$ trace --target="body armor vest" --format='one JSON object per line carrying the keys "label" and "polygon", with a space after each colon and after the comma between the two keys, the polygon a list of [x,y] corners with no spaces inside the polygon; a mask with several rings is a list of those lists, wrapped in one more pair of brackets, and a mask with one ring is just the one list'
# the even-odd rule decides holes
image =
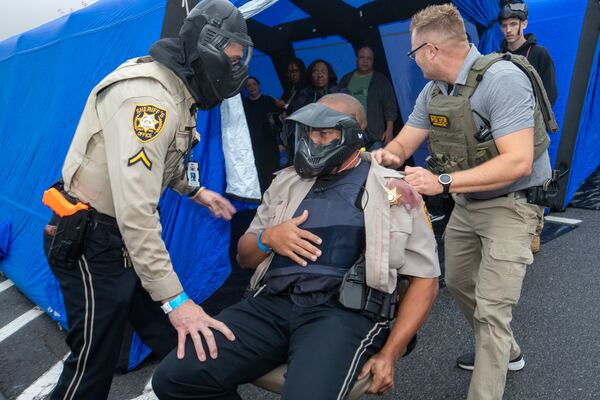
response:
{"label": "body armor vest", "polygon": [[434,84],[432,95],[428,110],[430,123],[429,146],[431,157],[427,164],[433,172],[440,174],[469,169],[477,166],[499,155],[494,139],[489,131],[490,127],[488,122],[484,120],[487,126],[482,131],[477,127],[471,106],[470,99],[488,68],[496,62],[503,60],[511,61],[526,74],[532,84],[536,101],[534,115],[534,160],[542,155],[548,148],[550,141],[547,131],[556,132],[558,128],[552,109],[540,77],[535,70],[524,57],[511,54],[501,54],[495,53],[480,57],[473,65],[464,85],[456,84],[453,96],[446,96],[442,94],[438,86]]}
{"label": "body armor vest", "polygon": [[339,176],[331,175],[318,178],[313,187],[294,213],[294,217],[300,216],[305,209],[310,213],[308,219],[300,228],[308,230],[322,239],[321,249],[322,254],[315,262],[309,261],[306,267],[300,266],[287,257],[275,254],[265,277],[268,293],[278,293],[289,290],[296,303],[303,305],[319,304],[330,298],[342,281],[346,272],[359,258],[365,247],[365,235],[364,214],[360,202],[369,169],[369,162],[362,162],[359,166]]}

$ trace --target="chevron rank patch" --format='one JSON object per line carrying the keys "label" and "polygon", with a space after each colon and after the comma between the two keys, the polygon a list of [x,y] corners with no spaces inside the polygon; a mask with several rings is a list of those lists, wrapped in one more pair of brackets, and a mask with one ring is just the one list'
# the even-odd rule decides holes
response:
{"label": "chevron rank patch", "polygon": [[128,166],[132,166],[140,162],[150,171],[152,167],[152,163],[148,157],[146,153],[144,148],[142,147],[135,155],[128,159]]}
{"label": "chevron rank patch", "polygon": [[144,105],[136,105],[133,117],[133,128],[138,140],[144,143],[154,140],[159,135],[165,124],[167,117],[167,111],[153,105],[146,104]]}

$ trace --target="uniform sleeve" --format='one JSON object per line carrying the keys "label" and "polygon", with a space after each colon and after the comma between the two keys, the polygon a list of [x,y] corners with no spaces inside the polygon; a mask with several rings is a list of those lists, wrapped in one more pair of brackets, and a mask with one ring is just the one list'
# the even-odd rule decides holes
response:
{"label": "uniform sleeve", "polygon": [[[417,277],[428,278],[435,278],[440,276],[440,270],[437,247],[437,243],[427,214],[424,206],[421,210],[415,210],[410,213],[411,228],[405,246],[405,260],[404,264],[398,271],[399,274]],[[398,211],[397,207],[394,211]],[[391,246],[395,245],[392,242]]]}
{"label": "uniform sleeve", "polygon": [[[493,73],[490,80],[486,84],[488,88],[485,99],[489,113],[493,137],[497,139],[520,130],[534,127],[534,113],[535,101],[532,87],[528,77],[515,66],[506,62],[501,62],[496,65],[504,65],[505,67]],[[485,82],[487,76],[484,75],[481,85]],[[505,89],[510,87],[510,91]]]}
{"label": "uniform sleeve", "polygon": [[188,185],[187,177],[185,174],[185,170],[183,164],[181,164],[176,171],[173,177],[169,183],[169,186],[181,195],[187,195],[191,192],[193,188]]}
{"label": "uniform sleeve", "polygon": [[180,282],[173,269],[169,255],[161,236],[162,229],[157,208],[162,190],[164,163],[169,145],[174,138],[178,117],[175,113],[175,108],[169,97],[158,83],[149,79],[137,79],[119,83],[107,90],[99,99],[97,108],[104,134],[110,183],[115,209],[117,222],[135,269],[144,287],[155,301],[163,300],[179,293],[183,290]]}
{"label": "uniform sleeve", "polygon": [[431,98],[431,91],[435,81],[430,81],[423,89],[418,96],[413,110],[408,119],[406,124],[412,127],[420,129],[429,129],[430,127],[428,115],[428,108],[429,102]]}
{"label": "uniform sleeve", "polygon": [[265,192],[261,203],[246,233],[252,233],[257,234],[263,230],[267,228],[272,226],[275,210],[271,205],[272,200],[271,197],[274,192],[274,187],[278,186],[276,182],[278,178],[277,176],[269,187]]}

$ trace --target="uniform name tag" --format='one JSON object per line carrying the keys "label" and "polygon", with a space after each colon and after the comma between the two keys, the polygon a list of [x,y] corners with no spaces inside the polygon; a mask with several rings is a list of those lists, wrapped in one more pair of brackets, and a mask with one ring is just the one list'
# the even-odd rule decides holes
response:
{"label": "uniform name tag", "polygon": [[187,172],[188,186],[193,187],[200,187],[200,181],[199,174],[198,163],[193,161],[189,161],[191,162],[188,162],[186,168],[187,168]]}
{"label": "uniform name tag", "polygon": [[445,128],[449,128],[449,121],[447,116],[441,115],[429,114],[429,117],[431,125],[433,126]]}

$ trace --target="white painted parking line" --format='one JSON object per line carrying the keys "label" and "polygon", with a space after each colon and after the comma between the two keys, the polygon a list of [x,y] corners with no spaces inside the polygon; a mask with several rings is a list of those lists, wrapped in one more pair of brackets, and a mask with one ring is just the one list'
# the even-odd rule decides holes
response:
{"label": "white painted parking line", "polygon": [[543,218],[545,219],[544,220],[552,222],[560,223],[570,225],[579,225],[582,221],[582,220],[566,218],[553,216],[547,216]]}
{"label": "white painted parking line", "polygon": [[67,353],[63,359],[55,364],[45,373],[41,376],[23,392],[18,396],[16,400],[41,400],[51,393],[56,385],[62,371],[64,361],[68,355]]}
{"label": "white painted parking line", "polygon": [[8,279],[0,283],[0,293],[9,288],[15,285],[14,284],[10,279],[9,281]]}
{"label": "white painted parking line", "polygon": [[44,313],[39,307],[35,307],[28,311],[14,320],[9,323],[0,329],[0,343],[31,321],[38,317],[40,315]]}
{"label": "white painted parking line", "polygon": [[130,400],[158,400],[158,399],[154,393],[155,392],[150,392],[152,393],[147,393],[133,399]]}

